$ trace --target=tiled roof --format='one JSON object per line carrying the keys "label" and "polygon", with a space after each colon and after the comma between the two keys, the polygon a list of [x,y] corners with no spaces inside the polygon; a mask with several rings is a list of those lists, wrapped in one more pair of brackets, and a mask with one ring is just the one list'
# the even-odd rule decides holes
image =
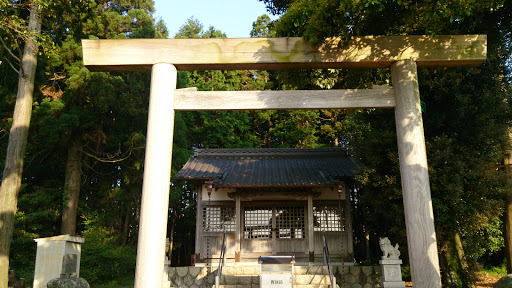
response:
{"label": "tiled roof", "polygon": [[321,148],[299,149],[286,148],[266,149],[197,149],[194,155],[174,177],[179,180],[214,180],[216,187],[291,186],[316,186],[333,185],[338,181],[354,175],[354,171],[358,166],[347,154],[347,150],[342,148]]}

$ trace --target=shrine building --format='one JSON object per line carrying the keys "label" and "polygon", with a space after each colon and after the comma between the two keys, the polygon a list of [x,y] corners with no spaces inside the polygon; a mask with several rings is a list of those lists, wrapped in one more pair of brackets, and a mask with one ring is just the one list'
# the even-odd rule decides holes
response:
{"label": "shrine building", "polygon": [[323,259],[322,231],[324,231],[333,262],[344,262],[353,263],[353,247],[350,211],[349,188],[357,165],[349,155],[349,150],[339,148],[295,149],[286,148],[282,149],[196,149],[194,154],[176,176],[176,180],[186,180],[197,185],[198,189],[195,265],[219,258],[223,232],[226,231],[226,262],[257,262],[258,256],[269,255],[293,255],[298,263],[322,263]]}

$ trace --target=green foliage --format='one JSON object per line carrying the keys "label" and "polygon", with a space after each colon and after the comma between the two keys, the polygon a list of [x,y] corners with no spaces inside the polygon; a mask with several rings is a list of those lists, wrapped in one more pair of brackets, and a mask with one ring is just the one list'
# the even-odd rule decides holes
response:
{"label": "green foliage", "polygon": [[189,17],[191,18],[187,19],[187,23],[181,26],[174,38],[178,39],[195,38],[204,38],[202,37],[201,37],[203,32],[203,26],[198,20],[193,17]]}
{"label": "green foliage", "polygon": [[11,244],[10,259],[10,267],[13,267],[15,270],[17,278],[25,278],[26,283],[33,283],[35,267],[36,244],[33,240],[39,238],[39,235],[26,232],[27,231],[16,229],[13,235],[13,240]]}
{"label": "green foliage", "polygon": [[[438,233],[439,243],[445,243],[449,249],[453,231],[460,231],[464,240],[466,257],[470,264],[474,264],[483,253],[492,253],[498,248],[491,245],[492,238],[483,237],[484,233],[503,211],[501,196],[503,189],[503,180],[494,168],[495,164],[500,162],[506,141],[506,131],[509,114],[507,105],[502,105],[505,95],[499,92],[495,80],[487,77],[490,62],[481,69],[457,69],[457,71],[424,71],[421,80],[423,84],[422,94],[428,107],[428,113],[424,117],[428,142],[429,160],[434,211],[438,225],[442,227]],[[456,109],[446,109],[453,106]],[[428,135],[438,135],[432,138]]]}
{"label": "green foliage", "polygon": [[15,225],[16,229],[13,236],[13,240],[11,246],[10,265],[16,272],[17,277],[21,277],[26,278],[27,284],[33,281],[35,265],[36,245],[33,239],[52,236],[57,234],[60,215],[61,202],[60,200],[61,192],[53,187],[56,183],[49,181],[43,186],[36,186],[24,185],[21,190],[18,204],[20,208],[18,209],[15,220]]}
{"label": "green foliage", "polygon": [[276,37],[276,32],[272,29],[273,23],[269,16],[265,14],[264,14],[260,16],[259,16],[256,21],[253,22],[252,27],[250,34],[251,37]]}
{"label": "green foliage", "polygon": [[482,274],[484,273],[489,275],[492,276],[500,276],[502,277],[507,275],[507,272],[505,263],[501,264],[503,265],[498,266],[490,267],[479,270],[477,273]]}
{"label": "green foliage", "polygon": [[174,38],[178,39],[195,38],[226,38],[226,35],[220,31],[215,29],[213,26],[210,26],[208,30],[204,31],[203,26],[196,18],[190,17],[185,24],[180,27]]}
{"label": "green foliage", "polygon": [[402,279],[410,279],[411,277],[410,271],[410,267],[408,266],[401,266],[401,269]]}
{"label": "green foliage", "polygon": [[267,7],[267,8],[273,15],[282,14],[286,12],[289,7],[290,3],[291,5],[292,0],[259,0],[257,1],[264,2]]}
{"label": "green foliage", "polygon": [[118,236],[114,235],[105,229],[94,224],[94,218],[89,218],[85,220],[86,227],[90,225],[91,227],[83,232],[82,236],[86,238],[87,244],[82,246],[81,263],[81,272],[80,276],[85,279],[90,283],[103,283],[108,286],[113,286],[128,285],[132,283],[135,271],[136,245],[121,246],[120,240]]}
{"label": "green foliage", "polygon": [[315,44],[323,42],[326,37],[339,36],[347,40],[351,36],[368,35],[437,34],[467,26],[475,17],[483,12],[501,8],[506,1],[496,1],[478,2],[474,0],[456,1],[444,1],[374,0],[364,0],[350,1],[342,0],[330,1],[324,0],[320,1],[300,0],[293,1],[283,0],[259,0],[264,2],[269,10],[275,14],[281,14],[285,12],[275,26],[280,36],[301,36]]}
{"label": "green foliage", "polygon": [[482,240],[486,240],[483,246],[484,253],[490,254],[495,253],[499,253],[505,246],[503,234],[504,229],[503,228],[503,222],[498,218],[491,220],[487,222],[482,232],[478,234],[482,239]]}

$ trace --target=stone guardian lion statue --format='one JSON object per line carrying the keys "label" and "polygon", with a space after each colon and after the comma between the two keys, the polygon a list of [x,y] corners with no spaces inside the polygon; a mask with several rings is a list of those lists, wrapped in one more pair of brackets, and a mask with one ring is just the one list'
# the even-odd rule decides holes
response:
{"label": "stone guardian lion statue", "polygon": [[399,247],[398,243],[393,247],[388,237],[382,237],[384,238],[379,238],[379,242],[380,248],[383,253],[382,259],[398,259],[400,255]]}

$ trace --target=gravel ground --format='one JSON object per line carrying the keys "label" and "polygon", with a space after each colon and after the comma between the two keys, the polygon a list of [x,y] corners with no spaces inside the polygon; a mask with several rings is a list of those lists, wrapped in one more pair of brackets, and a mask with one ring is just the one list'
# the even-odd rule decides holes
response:
{"label": "gravel ground", "polygon": [[[495,283],[503,276],[493,276],[489,275],[486,273],[477,273],[477,280],[476,284],[473,288],[492,288]],[[412,282],[408,281],[406,281],[406,287],[412,287]]]}
{"label": "gravel ground", "polygon": [[478,279],[476,283],[475,287],[480,288],[492,288],[495,283],[503,276],[493,276],[489,275],[486,273],[478,273],[477,276]]}

